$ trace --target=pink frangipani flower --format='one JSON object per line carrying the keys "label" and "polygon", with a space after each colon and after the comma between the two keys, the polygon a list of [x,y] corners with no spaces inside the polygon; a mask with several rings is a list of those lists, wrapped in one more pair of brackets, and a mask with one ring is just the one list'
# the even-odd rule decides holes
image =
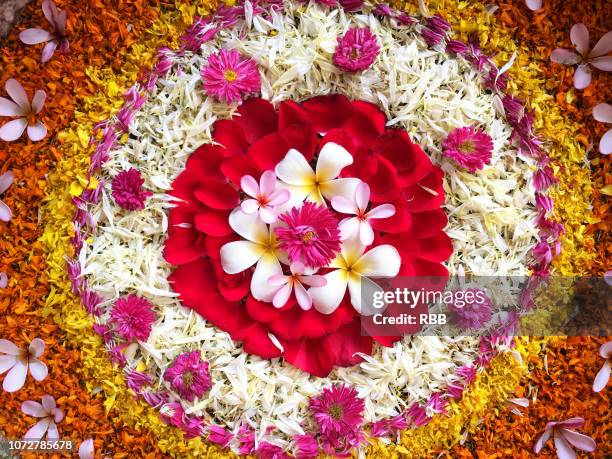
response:
{"label": "pink frangipani flower", "polygon": [[21,407],[23,413],[34,417],[43,418],[28,430],[24,436],[24,440],[41,440],[46,434],[48,440],[59,440],[60,436],[56,424],[62,421],[64,417],[64,413],[62,409],[57,407],[55,400],[51,395],[44,395],[41,403],[29,400],[24,402]]}
{"label": "pink frangipani flower", "polygon": [[48,62],[54,54],[55,49],[59,46],[61,53],[66,54],[69,49],[69,42],[66,36],[66,11],[58,9],[52,0],[44,0],[42,4],[42,9],[46,19],[53,28],[53,32],[38,28],[27,29],[21,32],[19,37],[22,42],[29,45],[33,45],[41,43],[47,43],[42,51],[41,58],[42,63]]}
{"label": "pink frangipani flower", "polygon": [[525,0],[526,5],[530,10],[535,11],[540,10],[542,7],[542,0]]}
{"label": "pink frangipani flower", "polygon": [[280,287],[273,297],[273,305],[277,308],[282,308],[288,300],[293,290],[299,306],[305,311],[311,309],[312,305],[312,298],[304,286],[321,287],[327,284],[325,277],[320,275],[304,275],[305,268],[304,264],[299,262],[295,262],[290,265],[291,274],[287,275],[279,274],[271,276],[268,280],[269,285]]}
{"label": "pink frangipani flower", "polygon": [[37,89],[31,103],[22,85],[16,79],[8,79],[5,84],[5,88],[12,101],[6,98],[0,97],[0,116],[18,117],[17,118],[3,125],[0,129],[0,139],[7,141],[13,141],[19,139],[27,127],[27,134],[30,139],[35,142],[43,139],[47,135],[47,130],[45,126],[41,121],[37,121],[35,116],[41,112],[44,106],[46,95],[45,91]]}
{"label": "pink frangipani flower", "polygon": [[606,56],[612,49],[612,31],[607,32],[597,43],[591,50],[589,32],[584,24],[578,23],[573,26],[570,32],[570,38],[576,49],[577,53],[566,49],[558,48],[553,51],[550,57],[551,61],[561,64],[568,65],[578,65],[574,75],[574,86],[578,89],[583,89],[590,85],[591,79],[591,66],[601,70],[609,72],[612,71],[612,56]]}
{"label": "pink frangipani flower", "polygon": [[283,189],[276,189],[276,174],[272,171],[266,171],[262,174],[259,184],[251,175],[246,175],[241,178],[241,188],[247,195],[253,198],[242,201],[241,208],[244,213],[251,214],[257,212],[262,220],[266,223],[270,224],[276,222],[278,215],[275,207],[283,205],[289,200],[290,196],[289,190]]}
{"label": "pink frangipani flower", "polygon": [[538,455],[552,435],[553,436],[557,454],[559,459],[575,459],[576,455],[571,446],[578,448],[580,450],[590,452],[595,450],[596,445],[593,439],[585,435],[578,433],[570,429],[581,428],[585,422],[583,418],[576,417],[560,422],[553,421],[546,424],[544,433],[539,438],[534,446],[534,452]]}
{"label": "pink frangipani flower", "polygon": [[79,459],[95,459],[94,450],[94,443],[92,438],[83,441],[79,447],[78,451]]}
{"label": "pink frangipani flower", "polygon": [[604,389],[607,385],[610,377],[612,366],[612,341],[609,341],[601,346],[599,352],[600,356],[605,359],[605,361],[602,367],[596,376],[593,384],[593,388],[594,392],[599,392]]}
{"label": "pink frangipani flower", "polygon": [[48,373],[47,366],[38,359],[44,354],[45,344],[43,340],[35,338],[29,345],[27,350],[18,348],[14,343],[5,339],[0,339],[0,375],[9,369],[3,383],[3,389],[7,392],[14,392],[20,389],[24,384],[29,370],[33,378],[38,381],[44,380]]}
{"label": "pink frangipani flower", "polygon": [[[603,123],[612,124],[612,106],[605,103],[601,103],[593,108],[593,115],[596,120]],[[599,148],[601,154],[607,155],[612,153],[612,128],[603,135],[600,141]]]}
{"label": "pink frangipani flower", "polygon": [[369,220],[389,218],[395,214],[395,207],[391,204],[384,204],[367,210],[369,204],[370,194],[370,188],[368,184],[364,182],[360,182],[356,188],[354,194],[353,199],[349,199],[343,196],[333,196],[331,206],[337,211],[342,213],[355,215],[355,217],[344,218],[340,223],[339,227],[341,234],[341,240],[345,240],[356,235],[364,246],[371,245],[374,239],[374,233]]}
{"label": "pink frangipani flower", "polygon": [[204,83],[204,87],[205,91],[208,95],[228,104],[235,102],[241,102],[244,95],[259,91],[261,87],[261,82],[259,73],[256,62],[252,59],[248,59],[241,56],[237,50],[229,50],[223,49],[218,53],[209,56],[207,65],[201,72]]}
{"label": "pink frangipani flower", "polygon": [[[13,181],[14,177],[12,171],[8,171],[0,175],[0,194],[4,193],[11,185]],[[4,202],[0,200],[0,220],[6,222],[10,221],[12,214],[10,209]]]}

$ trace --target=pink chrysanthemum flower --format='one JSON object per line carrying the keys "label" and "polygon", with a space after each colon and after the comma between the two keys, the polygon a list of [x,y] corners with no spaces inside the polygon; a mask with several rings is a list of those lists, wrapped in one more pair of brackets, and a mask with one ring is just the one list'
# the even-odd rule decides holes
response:
{"label": "pink chrysanthemum flower", "polygon": [[481,328],[492,318],[492,304],[490,300],[482,290],[471,288],[465,291],[465,293],[470,292],[474,294],[474,301],[466,301],[456,302],[449,307],[453,313],[453,317],[458,326],[464,330]]}
{"label": "pink chrysanthemum flower", "polygon": [[343,37],[338,37],[337,42],[337,47],[333,56],[333,61],[336,66],[341,69],[348,72],[356,72],[364,70],[370,67],[374,62],[380,51],[380,47],[375,36],[368,27],[363,28],[350,28]]}
{"label": "pink chrysanthemum flower", "polygon": [[260,76],[258,71],[256,62],[252,59],[244,59],[237,50],[227,50],[223,49],[218,53],[211,55],[208,60],[208,64],[201,72],[204,82],[204,88],[207,94],[227,103],[240,102],[245,94],[259,91],[261,86]]}
{"label": "pink chrysanthemum flower", "polygon": [[473,173],[483,168],[485,164],[489,164],[492,156],[493,144],[491,137],[483,131],[477,130],[473,127],[465,127],[452,130],[443,143],[443,155],[452,159],[462,167]]}
{"label": "pink chrysanthemum flower", "polygon": [[134,168],[130,168],[129,170],[120,172],[114,179],[112,183],[112,196],[120,207],[131,211],[136,210],[143,209],[146,199],[154,193],[142,189],[142,185],[144,184],[144,180],[141,175],[140,171]]}
{"label": "pink chrysanthemum flower", "polygon": [[200,397],[212,387],[211,379],[208,367],[208,362],[202,360],[199,350],[187,353],[184,353],[177,357],[170,368],[164,373],[164,379],[170,383],[173,389],[177,391],[182,398],[191,402],[197,397]]}
{"label": "pink chrysanthemum flower", "polygon": [[346,385],[334,385],[333,387],[323,389],[323,393],[316,397],[310,399],[310,409],[314,416],[315,420],[319,426],[322,434],[326,436],[337,434],[346,434],[356,431],[362,422],[362,413],[364,409],[364,401],[358,395],[356,390]]}
{"label": "pink chrysanthemum flower", "polygon": [[110,320],[116,326],[116,331],[129,341],[134,339],[142,341],[146,341],[151,331],[152,324],[156,319],[156,315],[150,302],[146,299],[133,294],[129,295],[118,299],[115,303],[110,315]]}
{"label": "pink chrysanthemum flower", "polygon": [[326,206],[307,201],[299,208],[294,207],[289,211],[279,216],[279,220],[285,224],[274,229],[276,236],[280,243],[280,247],[288,253],[289,258],[292,263],[301,263],[306,266],[314,268],[326,266],[336,255],[340,249],[340,233],[337,220]]}

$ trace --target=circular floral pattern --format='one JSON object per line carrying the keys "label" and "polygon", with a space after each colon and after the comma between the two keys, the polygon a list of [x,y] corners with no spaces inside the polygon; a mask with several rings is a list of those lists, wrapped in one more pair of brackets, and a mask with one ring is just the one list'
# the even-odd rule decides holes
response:
{"label": "circular floral pattern", "polygon": [[[354,422],[374,436],[388,435],[391,430],[426,424],[434,414],[444,412],[447,397],[460,397],[465,386],[498,349],[507,349],[509,341],[450,337],[404,338],[385,347],[373,342],[371,352],[358,355],[363,361],[348,367],[335,366],[325,378],[315,377],[276,357],[287,339],[269,332],[256,343],[273,358],[262,359],[247,350],[248,330],[271,330],[271,322],[248,309],[250,297],[267,313],[330,317],[344,311],[355,317],[347,272],[362,259],[359,251],[343,251],[348,235],[375,250],[389,245],[400,257],[398,272],[414,274],[424,265],[444,273],[527,274],[528,254],[537,241],[535,198],[529,182],[535,160],[514,148],[513,127],[504,120],[498,95],[484,90],[475,77],[470,61],[450,59],[439,49],[429,49],[419,35],[422,27],[396,13],[381,22],[367,4],[360,14],[326,14],[326,7],[289,1],[274,7],[271,16],[249,3],[221,10],[216,16],[195,22],[178,53],[163,50],[151,80],[127,93],[125,106],[110,123],[101,125],[102,138],[92,158],[92,172],[101,168],[100,182],[77,199],[77,226],[94,228],[93,239],[75,238],[80,261],[71,263],[69,274],[89,310],[99,317],[96,329],[103,335],[113,359],[125,368],[131,388],[159,411],[164,421],[182,428],[190,437],[207,433],[211,439],[242,453],[283,450],[312,450],[313,445],[336,450],[357,445],[364,439],[359,434],[351,445],[336,445],[325,436],[309,402],[332,387],[354,389],[364,408]],[[230,107],[206,92],[201,73],[222,50],[240,50],[240,57],[257,62],[261,96]],[[182,306],[176,292],[181,290],[161,252],[180,270],[191,264],[194,272],[184,279],[197,279],[219,304],[234,302],[243,336],[225,333],[221,328],[235,326],[229,313],[217,327],[213,321],[225,311],[209,309],[210,321]],[[473,125],[490,136],[493,145],[489,164],[472,175],[443,157],[442,142],[453,129]],[[105,324],[119,299],[133,293],[150,301],[158,315],[146,340],[128,343]],[[342,73],[332,62],[339,38],[351,28],[369,28],[381,49],[369,67],[357,74]],[[285,114],[298,124],[317,124],[325,118],[302,115],[308,103],[334,97],[345,111],[335,110],[330,122],[347,123],[344,114],[359,114],[353,134],[323,144],[327,129],[281,132],[280,121]],[[243,231],[241,222],[248,218],[267,230],[269,250],[274,237],[287,257],[275,257],[282,269],[253,283],[261,258],[221,256],[228,244],[257,242],[263,232]],[[442,226],[452,241],[453,253],[443,267],[439,253],[432,262],[417,245],[396,237],[384,224],[404,215],[412,220],[404,233],[432,230],[443,238]],[[420,144],[429,159],[421,164],[434,172],[431,184],[422,178],[405,187],[401,177],[419,169],[404,168],[406,158],[381,155],[383,145],[367,145],[387,136],[404,145]],[[134,166],[145,180],[131,191],[145,191],[143,210],[123,210],[111,196],[113,179]],[[183,381],[180,356],[194,352],[207,366],[211,388],[195,387],[193,370]],[[331,275],[348,279],[336,309],[317,300],[316,290],[326,288]],[[338,168],[337,174],[317,175],[325,145],[353,161]],[[271,143],[262,167],[248,151],[269,136],[282,137],[284,152]],[[228,180],[221,166],[231,156],[256,165]],[[356,179],[354,194],[326,194],[325,187],[337,180]],[[311,168],[294,181],[282,165],[286,159],[301,162]],[[293,205],[291,188],[307,188],[313,204]],[[434,33],[437,47],[449,33],[438,19],[425,22]],[[182,301],[198,310],[207,308],[201,294],[188,285],[193,298],[182,296]],[[433,212],[441,217],[433,225],[421,223],[417,215]],[[195,187],[197,183],[231,185],[233,192],[221,193],[214,187]],[[398,203],[396,198],[409,190],[420,198]],[[182,189],[176,184],[191,174],[191,184]],[[410,208],[419,203],[435,203],[435,208]],[[228,84],[237,80],[225,70],[222,76]],[[176,260],[171,259],[168,248],[174,244]],[[273,125],[268,133],[254,130]],[[246,112],[257,103],[256,115]],[[254,88],[243,88],[243,96]]]}
{"label": "circular floral pattern", "polygon": [[[442,264],[453,252],[450,240],[443,231],[448,221],[443,210],[442,172],[409,137],[405,130],[385,128],[386,117],[375,105],[338,95],[314,97],[299,104],[288,100],[280,103],[277,111],[267,100],[250,99],[240,106],[232,120],[216,121],[212,131],[213,144],[203,145],[190,156],[185,169],[172,184],[174,197],[181,201],[170,213],[165,259],[179,266],[170,277],[174,290],[181,295],[183,303],[244,344],[244,351],[266,358],[283,356],[288,362],[316,376],[327,376],[334,366],[352,366],[372,351],[372,338],[360,334],[361,282],[372,282],[369,277],[398,275],[443,276],[448,272]],[[241,207],[241,184],[247,176],[256,182],[269,171],[277,171],[267,189],[286,189],[286,203],[273,207],[263,186],[251,194],[262,194],[269,212],[278,212],[279,218],[270,226],[256,213],[245,213]],[[293,283],[296,292],[279,305],[271,303],[280,290],[273,276],[294,275],[288,268],[294,262],[311,271]],[[325,284],[304,289],[316,271]],[[389,207],[388,212],[369,213],[370,201],[375,210],[380,203]],[[308,306],[307,310],[298,306],[299,295]],[[356,206],[357,217],[349,217]],[[344,227],[341,244],[339,227]],[[389,346],[391,340],[378,338]],[[351,231],[352,223],[357,225],[357,231]]]}

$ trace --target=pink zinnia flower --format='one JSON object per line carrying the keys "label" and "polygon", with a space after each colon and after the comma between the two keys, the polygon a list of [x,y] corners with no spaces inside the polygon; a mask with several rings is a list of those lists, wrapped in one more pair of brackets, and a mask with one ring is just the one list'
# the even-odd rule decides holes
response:
{"label": "pink zinnia flower", "polygon": [[612,31],[607,32],[597,43],[591,50],[589,32],[584,24],[578,23],[573,26],[570,31],[570,38],[578,54],[572,51],[566,49],[558,48],[551,53],[550,60],[557,63],[567,65],[578,65],[574,75],[574,86],[578,89],[583,89],[589,86],[591,79],[591,66],[603,71],[609,72],[612,71],[612,56],[606,56],[612,49]]}
{"label": "pink zinnia flower", "polygon": [[344,36],[337,38],[337,46],[333,57],[333,61],[336,66],[341,69],[348,72],[356,72],[364,70],[370,67],[374,62],[380,51],[380,47],[375,36],[368,27],[362,28],[357,28],[353,27],[348,30]]}
{"label": "pink zinnia flower", "polygon": [[336,434],[341,435],[356,431],[362,422],[362,414],[365,406],[364,402],[358,395],[356,390],[346,385],[335,385],[330,388],[325,388],[319,396],[310,399],[310,409],[323,435]]}
{"label": "pink zinnia flower", "polygon": [[146,341],[151,331],[152,324],[156,319],[156,315],[153,309],[153,305],[146,299],[133,294],[127,296],[119,299],[115,303],[110,316],[110,320],[116,327],[117,332],[123,336],[126,340],[130,341],[134,339],[141,341]]}
{"label": "pink zinnia flower", "polygon": [[8,79],[5,84],[5,88],[12,101],[6,98],[0,97],[0,116],[18,117],[17,118],[3,125],[0,129],[0,139],[7,141],[13,141],[19,139],[27,127],[27,134],[30,140],[34,142],[42,140],[47,135],[47,128],[40,120],[36,120],[36,116],[41,112],[44,106],[46,95],[45,91],[41,90],[36,90],[31,103],[22,85],[16,79]]}
{"label": "pink zinnia flower", "polygon": [[273,305],[277,308],[282,308],[287,302],[293,290],[299,305],[304,311],[309,310],[312,306],[312,298],[304,286],[320,287],[325,286],[327,282],[324,276],[318,275],[304,275],[305,266],[299,262],[293,262],[290,266],[291,275],[287,275],[279,274],[271,276],[268,280],[269,285],[280,287],[273,297]]}
{"label": "pink zinnia flower", "polygon": [[[0,175],[0,194],[4,193],[11,185],[14,179],[12,171],[8,171]],[[12,213],[9,207],[0,199],[0,220],[6,222],[10,221],[12,217]]]}
{"label": "pink zinnia flower", "polygon": [[164,375],[164,379],[170,383],[172,388],[178,392],[183,398],[191,402],[196,398],[200,397],[212,387],[211,378],[208,367],[208,362],[202,360],[199,350],[187,353],[184,353],[177,357],[170,368],[167,369]]}
{"label": "pink zinnia flower", "polygon": [[607,385],[610,377],[612,366],[612,341],[609,341],[601,346],[599,352],[600,356],[605,360],[604,364],[596,376],[593,384],[593,388],[594,392],[599,392],[604,389]]}
{"label": "pink zinnia flower", "polygon": [[[602,103],[597,105],[593,108],[593,116],[597,121],[608,124],[612,123],[612,106],[606,103]],[[600,153],[605,155],[609,155],[612,151],[612,128],[604,134],[600,140],[599,147]]]}
{"label": "pink zinnia flower", "polygon": [[14,343],[5,339],[0,339],[0,374],[8,371],[3,383],[3,389],[7,392],[14,392],[20,389],[24,384],[27,376],[28,370],[34,379],[38,381],[44,380],[48,373],[47,366],[38,359],[44,354],[45,344],[43,340],[35,338],[29,345],[27,350],[18,348]]}
{"label": "pink zinnia flower", "polygon": [[590,452],[595,450],[596,444],[593,439],[585,435],[578,433],[570,429],[581,428],[585,422],[583,418],[575,417],[567,420],[559,422],[553,421],[546,424],[544,433],[539,438],[534,446],[534,452],[538,455],[552,435],[554,438],[554,442],[557,452],[558,459],[569,459],[577,457],[571,446],[578,448],[580,450]]}
{"label": "pink zinnia flower", "polygon": [[481,130],[477,130],[473,127],[455,128],[443,142],[443,155],[452,159],[465,169],[473,173],[483,168],[485,164],[489,164],[492,156],[493,144],[491,137]]}
{"label": "pink zinnia flower", "polygon": [[297,450],[295,454],[296,459],[309,459],[314,458],[318,456],[318,444],[315,437],[309,434],[303,435],[297,435],[293,436]]}
{"label": "pink zinnia flower", "polygon": [[26,29],[20,33],[19,37],[22,42],[29,45],[33,45],[45,42],[48,42],[42,50],[41,58],[42,64],[50,60],[54,53],[55,49],[59,46],[62,54],[66,54],[69,49],[69,42],[66,36],[66,11],[58,9],[52,0],[44,0],[42,4],[43,14],[53,29],[53,32],[49,32],[43,29],[37,28]]}
{"label": "pink zinnia flower", "polygon": [[464,330],[473,329],[478,329],[484,326],[492,318],[492,305],[491,301],[485,293],[479,289],[471,288],[464,291],[473,293],[474,299],[472,302],[464,301],[460,304],[456,302],[449,306],[453,313],[453,317],[458,326]]}
{"label": "pink zinnia flower", "polygon": [[208,64],[201,72],[204,82],[204,88],[207,94],[227,103],[240,102],[245,94],[259,91],[261,86],[260,77],[256,62],[252,59],[244,59],[237,50],[228,50],[222,49],[219,53],[213,54],[208,58]]}
{"label": "pink zinnia flower", "polygon": [[265,171],[262,175],[258,184],[256,180],[250,175],[246,175],[241,178],[241,188],[247,195],[253,198],[242,201],[241,206],[242,211],[247,214],[251,214],[257,212],[262,220],[266,223],[270,224],[276,222],[277,218],[277,212],[275,207],[285,204],[290,198],[290,192],[286,189],[277,189],[276,174],[272,171]]}
{"label": "pink zinnia flower", "polygon": [[280,247],[286,251],[292,263],[299,262],[309,267],[316,268],[326,266],[336,255],[340,249],[340,233],[337,220],[325,205],[318,205],[307,200],[300,208],[293,207],[290,211],[279,216],[279,220],[286,225],[276,227],[274,231],[280,243]]}
{"label": "pink zinnia flower", "polygon": [[141,175],[140,171],[134,168],[130,168],[129,170],[120,172],[113,180],[112,185],[112,195],[118,205],[127,210],[139,210],[144,208],[144,204],[147,198],[153,194],[152,192],[143,190],[142,185],[144,184],[144,180]]}
{"label": "pink zinnia flower", "polygon": [[34,417],[43,418],[25,433],[24,440],[40,440],[47,434],[47,440],[59,440],[60,436],[56,424],[62,421],[64,417],[64,413],[62,409],[57,407],[55,400],[51,395],[44,395],[42,398],[42,403],[35,402],[30,400],[23,402],[21,408],[23,413]]}

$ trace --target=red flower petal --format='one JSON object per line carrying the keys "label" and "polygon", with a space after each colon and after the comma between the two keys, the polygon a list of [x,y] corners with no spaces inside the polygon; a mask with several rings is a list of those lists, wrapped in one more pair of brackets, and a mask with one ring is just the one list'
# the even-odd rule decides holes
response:
{"label": "red flower petal", "polygon": [[[317,146],[317,137],[312,125],[308,124],[304,125],[295,124],[282,129],[279,133],[285,140],[287,145],[291,145],[295,149],[301,153],[309,161],[313,159],[316,146]],[[283,155],[281,159],[285,156]]]}
{"label": "red flower petal", "polygon": [[248,313],[255,321],[262,322],[269,322],[278,318],[282,314],[280,309],[276,308],[270,303],[261,302],[250,296],[247,300],[245,305]]}
{"label": "red flower petal", "polygon": [[268,331],[263,325],[256,323],[251,323],[251,325],[240,329],[239,333],[234,333],[231,338],[243,341],[243,345],[244,351],[250,354],[258,355],[265,359],[270,359],[281,356],[281,351],[273,344],[268,335]]}
{"label": "red flower petal", "polygon": [[444,228],[448,222],[448,218],[445,212],[441,209],[431,211],[423,212],[413,215],[413,219],[409,234],[408,236],[418,239],[424,239],[432,237],[443,231]]}
{"label": "red flower petal", "polygon": [[403,233],[409,230],[412,222],[412,216],[407,207],[404,201],[402,199],[391,202],[395,207],[395,214],[390,217],[382,219],[372,219],[368,221],[375,230],[392,233]]}
{"label": "red flower petal", "polygon": [[259,139],[278,130],[277,117],[274,107],[269,101],[258,98],[252,98],[247,100],[239,107],[237,111],[240,116],[233,117],[232,121],[237,123],[241,128],[248,143],[253,144]]}
{"label": "red flower petal", "polygon": [[228,222],[229,212],[225,211],[209,209],[204,208],[197,213],[195,217],[195,225],[198,230],[208,235],[218,237],[226,236],[232,234],[232,230]]}
{"label": "red flower petal", "polygon": [[350,135],[354,137],[356,143],[360,144],[366,147],[371,147],[374,141],[385,131],[386,117],[384,113],[375,105],[368,102],[352,101],[353,111],[352,116],[342,125],[342,129]]}
{"label": "red flower petal", "polygon": [[284,351],[283,355],[286,360],[294,366],[318,377],[325,377],[332,371],[335,361],[332,350],[325,339],[315,340],[302,339],[302,340],[283,343]]}
{"label": "red flower petal", "polygon": [[239,186],[241,178],[245,175],[250,175],[256,178],[260,176],[262,172],[252,158],[244,154],[237,154],[225,159],[221,165],[221,170],[228,179],[237,186]]}
{"label": "red flower petal", "polygon": [[198,306],[201,302],[206,303],[206,296],[216,294],[216,282],[209,262],[205,258],[201,258],[190,263],[184,264],[178,267],[167,279],[172,283],[174,291],[180,293],[180,297],[182,302],[190,307],[194,308]]}
{"label": "red flower petal", "polygon": [[246,153],[249,144],[241,127],[233,120],[219,120],[214,123],[213,140],[224,147],[223,151],[225,157],[236,154]]}
{"label": "red flower petal", "polygon": [[201,181],[210,180],[208,179],[224,181],[225,178],[220,169],[220,166],[226,153],[225,148],[217,145],[209,144],[205,144],[192,153],[187,162],[185,167],[187,171],[191,172],[193,176]]}
{"label": "red flower petal", "polygon": [[453,254],[453,247],[451,239],[449,238],[447,234],[442,231],[430,238],[425,239],[421,239],[418,241],[420,246],[419,257],[425,260],[436,262],[444,262]]}
{"label": "red flower petal", "polygon": [[235,208],[239,203],[239,195],[237,190],[229,184],[225,182],[210,180],[205,185],[198,188],[194,191],[194,194],[197,199],[208,206],[214,209],[228,210]]}
{"label": "red flower petal", "polygon": [[399,197],[401,190],[396,169],[386,158],[379,156],[377,159],[378,164],[375,174],[367,180],[368,185],[369,184],[371,191],[370,200],[373,202],[387,202],[395,200]]}
{"label": "red flower petal", "polygon": [[284,128],[294,124],[310,124],[309,114],[302,107],[292,100],[288,100],[280,103],[279,106],[279,128]]}
{"label": "red flower petal", "polygon": [[176,265],[182,265],[198,259],[206,254],[206,248],[204,242],[204,237],[196,232],[193,228],[176,228],[173,235],[167,239],[164,249],[164,257],[167,262]]}
{"label": "red flower petal", "polygon": [[255,163],[261,171],[270,170],[274,170],[277,163],[281,161],[292,146],[287,141],[280,133],[276,132],[268,135],[260,139],[250,146],[247,154],[253,159]]}
{"label": "red flower petal", "polygon": [[303,102],[302,106],[309,116],[311,122],[318,133],[325,133],[333,129],[343,126],[347,120],[351,117],[353,111],[353,107],[349,99],[342,95],[331,95],[329,96],[320,96],[314,97]]}
{"label": "red flower petal", "polygon": [[408,187],[404,188],[404,196],[407,201],[407,207],[412,212],[420,212],[438,209],[444,202],[444,192],[442,182],[443,173],[440,168],[434,167],[430,173],[416,184]]}
{"label": "red flower petal", "polygon": [[412,184],[423,178],[429,172],[432,167],[431,161],[418,145],[412,143],[407,132],[399,129],[389,129],[375,141],[374,151],[383,156],[397,169],[401,187]]}
{"label": "red flower petal", "polygon": [[340,366],[349,366],[357,364],[363,360],[361,357],[354,355],[357,353],[371,354],[372,350],[372,339],[368,336],[361,336],[361,323],[359,317],[350,322],[325,338],[334,356],[335,365]]}

